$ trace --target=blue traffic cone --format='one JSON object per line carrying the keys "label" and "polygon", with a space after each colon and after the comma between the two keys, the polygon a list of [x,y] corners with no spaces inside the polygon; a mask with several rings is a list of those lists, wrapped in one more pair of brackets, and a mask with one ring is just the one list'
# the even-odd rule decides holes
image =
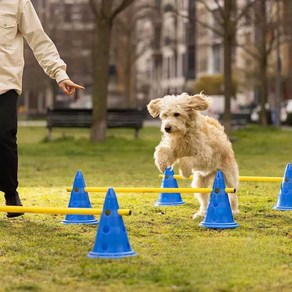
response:
{"label": "blue traffic cone", "polygon": [[200,224],[202,226],[207,228],[218,229],[230,229],[238,227],[238,224],[234,221],[231,209],[229,200],[228,195],[225,191],[225,183],[223,174],[221,171],[217,171],[214,182],[213,187],[211,194],[209,203],[207,209],[206,215],[204,219]]}
{"label": "blue traffic cone", "polygon": [[98,229],[94,246],[92,251],[87,254],[88,258],[107,258],[111,259],[127,257],[131,256],[135,256],[136,254],[131,248],[128,238],[126,229],[123,220],[122,216],[119,215],[118,212],[119,207],[116,195],[113,189],[109,188],[106,195],[104,203],[103,211],[100,219],[100,223]]}
{"label": "blue traffic cone", "polygon": [[[185,203],[182,199],[180,193],[160,193],[159,196],[158,200],[155,202],[154,206],[175,206],[180,205]],[[165,170],[164,175],[162,181],[161,188],[178,188],[178,184],[175,178],[173,177],[174,173],[173,169],[170,167]]]}
{"label": "blue traffic cone", "polygon": [[292,210],[292,164],[288,163],[286,167],[285,171],[281,185],[281,189],[280,189],[276,206],[273,207],[273,209],[284,211]]}
{"label": "blue traffic cone", "polygon": [[[91,205],[88,194],[84,189],[85,187],[85,183],[84,178],[81,171],[77,171],[74,181],[73,186],[71,193],[70,200],[68,206],[70,208],[92,208]],[[98,222],[93,215],[81,215],[67,214],[65,218],[62,222],[62,223],[67,224],[97,224]]]}

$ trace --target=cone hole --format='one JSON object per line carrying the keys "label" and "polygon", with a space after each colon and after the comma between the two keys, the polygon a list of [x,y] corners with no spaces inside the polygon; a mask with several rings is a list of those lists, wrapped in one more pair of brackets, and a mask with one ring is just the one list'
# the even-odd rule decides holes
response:
{"label": "cone hole", "polygon": [[289,180],[289,178],[285,178],[285,182],[288,182]]}
{"label": "cone hole", "polygon": [[105,209],[105,215],[108,216],[111,214],[111,211],[107,209],[106,211]]}
{"label": "cone hole", "polygon": [[74,192],[78,192],[79,190],[78,186],[77,188],[76,186],[74,189]]}
{"label": "cone hole", "polygon": [[215,193],[219,193],[220,189],[219,188],[215,188],[214,192],[215,190]]}
{"label": "cone hole", "polygon": [[103,228],[103,232],[106,233],[108,233],[110,229],[109,226],[105,225]]}
{"label": "cone hole", "polygon": [[169,178],[169,175],[165,175],[164,178],[167,179]]}
{"label": "cone hole", "polygon": [[216,201],[213,202],[213,207],[218,207],[218,202]]}

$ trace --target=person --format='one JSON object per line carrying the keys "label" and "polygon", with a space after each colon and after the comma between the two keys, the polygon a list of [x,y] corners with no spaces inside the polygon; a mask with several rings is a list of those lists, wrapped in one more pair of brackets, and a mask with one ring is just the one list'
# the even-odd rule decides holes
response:
{"label": "person", "polygon": [[[23,47],[24,38],[31,48],[38,62],[49,77],[55,79],[62,91],[67,95],[73,94],[76,89],[83,89],[85,88],[71,81],[66,72],[66,65],[60,57],[58,52],[54,44],[44,31],[37,14],[30,0],[0,0],[0,191],[4,193],[5,201],[6,205],[22,206],[21,200],[17,191],[18,185],[18,163],[17,140],[17,100],[22,91],[22,78],[24,66]],[[9,213],[6,214],[9,218],[23,215],[23,213]]]}

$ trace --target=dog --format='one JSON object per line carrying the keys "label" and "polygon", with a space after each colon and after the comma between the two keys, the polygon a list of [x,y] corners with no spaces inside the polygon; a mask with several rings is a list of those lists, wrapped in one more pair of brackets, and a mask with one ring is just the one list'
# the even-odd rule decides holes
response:
{"label": "dog", "polygon": [[[202,114],[201,112],[207,110],[209,106],[209,101],[206,96],[201,93],[191,96],[185,92],[179,95],[167,95],[163,98],[159,98],[151,100],[147,107],[150,114],[154,118],[159,116],[161,120],[161,131],[163,135],[159,144],[155,149],[154,155],[155,163],[159,171],[163,173],[169,167],[178,164],[180,173],[184,177],[188,177],[193,174],[192,187],[200,187],[204,188],[212,186],[216,172],[219,168],[223,172],[226,185],[237,189],[238,185],[239,172],[238,167],[230,141],[224,131],[224,127],[215,119]],[[195,195],[200,204],[200,208],[198,212],[193,215],[194,219],[200,216],[205,216],[210,194],[199,193]],[[238,206],[238,198],[236,192],[228,195],[233,214],[239,213]]]}

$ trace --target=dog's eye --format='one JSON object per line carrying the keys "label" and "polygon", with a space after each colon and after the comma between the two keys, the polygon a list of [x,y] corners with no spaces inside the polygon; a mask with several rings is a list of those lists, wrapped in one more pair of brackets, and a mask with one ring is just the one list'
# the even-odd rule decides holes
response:
{"label": "dog's eye", "polygon": [[174,113],[174,117],[176,117],[180,116],[180,113]]}

